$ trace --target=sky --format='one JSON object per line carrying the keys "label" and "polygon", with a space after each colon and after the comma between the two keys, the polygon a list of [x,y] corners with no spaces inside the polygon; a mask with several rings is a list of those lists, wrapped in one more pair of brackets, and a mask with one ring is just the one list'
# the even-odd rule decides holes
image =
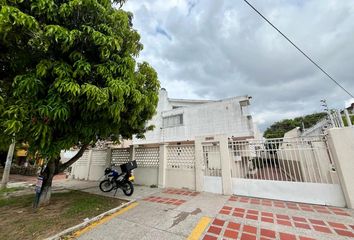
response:
{"label": "sky", "polygon": [[[149,62],[157,72],[162,86],[168,91],[169,97],[174,98],[209,99],[221,99],[236,96],[247,95],[252,96],[251,107],[252,115],[262,132],[275,121],[322,111],[320,99],[326,99],[330,108],[342,108],[354,100],[322,73],[262,19],[242,0],[128,0],[123,9],[132,12],[134,28],[140,33],[144,48],[137,60]],[[257,9],[350,92],[354,95],[354,0],[249,0]]]}

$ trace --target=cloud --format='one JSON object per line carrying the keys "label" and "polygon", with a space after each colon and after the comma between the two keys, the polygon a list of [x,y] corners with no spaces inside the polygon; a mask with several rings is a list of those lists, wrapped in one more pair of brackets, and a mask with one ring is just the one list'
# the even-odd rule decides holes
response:
{"label": "cloud", "polygon": [[[349,97],[314,66],[242,1],[222,0],[205,0],[201,1],[191,0],[129,0],[124,8],[134,13],[134,27],[139,31],[144,48],[139,59],[148,61],[157,70],[162,86],[166,88],[170,96],[176,98],[186,98],[217,99],[246,94],[253,96],[252,109],[255,119],[259,121],[262,131],[275,120],[321,111],[320,99],[326,99],[330,107],[342,108]],[[250,1],[281,30],[351,92],[354,92],[354,74],[353,67],[354,45],[354,6],[351,0],[273,0],[257,1]]]}
{"label": "cloud", "polygon": [[157,26],[156,29],[156,33],[161,34],[167,38],[167,39],[172,40],[172,38],[161,26]]}

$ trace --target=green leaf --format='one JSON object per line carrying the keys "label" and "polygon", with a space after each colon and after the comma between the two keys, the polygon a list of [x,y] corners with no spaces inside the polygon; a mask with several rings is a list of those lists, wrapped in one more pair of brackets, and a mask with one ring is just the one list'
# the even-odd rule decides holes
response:
{"label": "green leaf", "polygon": [[97,138],[109,138],[130,137],[134,134],[141,136],[148,130],[145,123],[155,114],[158,99],[159,83],[156,72],[147,63],[137,64],[136,59],[142,47],[139,35],[132,25],[132,15],[122,9],[116,9],[110,0],[72,0],[68,1],[38,0],[25,1],[3,1],[0,10],[0,38],[3,73],[0,82],[0,129],[3,134],[0,145],[12,138],[12,134],[30,145],[30,149],[44,158],[52,158],[59,155],[61,149],[84,143],[94,142]]}

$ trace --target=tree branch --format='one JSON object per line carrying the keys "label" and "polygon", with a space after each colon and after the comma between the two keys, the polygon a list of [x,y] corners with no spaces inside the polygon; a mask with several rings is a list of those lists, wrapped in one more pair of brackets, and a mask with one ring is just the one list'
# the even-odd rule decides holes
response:
{"label": "tree branch", "polygon": [[70,160],[65,163],[62,164],[59,168],[59,172],[62,172],[63,171],[68,167],[74,163],[81,157],[82,157],[83,154],[86,149],[89,145],[90,144],[84,144],[75,156],[73,156]]}

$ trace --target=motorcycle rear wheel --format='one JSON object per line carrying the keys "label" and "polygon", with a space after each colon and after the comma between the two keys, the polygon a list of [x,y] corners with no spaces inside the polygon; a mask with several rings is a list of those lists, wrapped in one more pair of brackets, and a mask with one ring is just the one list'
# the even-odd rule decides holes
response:
{"label": "motorcycle rear wheel", "polygon": [[134,190],[133,184],[129,181],[128,181],[124,183],[122,187],[123,193],[127,196],[131,196],[133,194]]}
{"label": "motorcycle rear wheel", "polygon": [[112,191],[113,187],[114,187],[112,183],[109,179],[107,179],[102,181],[101,181],[99,185],[100,190],[103,192],[108,192]]}

